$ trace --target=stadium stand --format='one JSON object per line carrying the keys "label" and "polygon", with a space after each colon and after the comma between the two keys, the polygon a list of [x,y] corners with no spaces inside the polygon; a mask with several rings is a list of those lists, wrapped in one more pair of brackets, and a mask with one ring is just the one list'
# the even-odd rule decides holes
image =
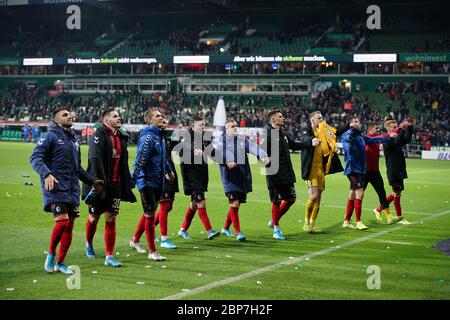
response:
{"label": "stadium stand", "polygon": [[[327,120],[336,125],[344,123],[346,117],[352,114],[359,114],[363,121],[383,121],[388,114],[397,121],[413,115],[419,120],[418,129],[419,134],[430,132],[429,139],[433,139],[433,145],[445,145],[450,143],[450,131],[448,122],[450,106],[450,85],[443,83],[426,81],[413,84],[393,83],[380,83],[371,91],[352,93],[339,86],[332,86],[312,98],[290,95],[277,96],[265,95],[228,95],[225,100],[229,115],[235,118],[242,127],[261,127],[265,120],[264,116],[269,109],[280,108],[285,112],[287,120],[287,131],[297,138],[307,124],[307,117],[310,111],[320,110],[327,116]],[[121,112],[124,123],[141,124],[144,112],[150,107],[157,107],[167,114],[170,124],[175,125],[182,124],[186,125],[193,114],[202,114],[211,126],[218,95],[202,95],[188,94],[181,92],[175,95],[164,93],[155,93],[151,95],[145,95],[136,90],[130,91],[116,91],[111,93],[86,95],[63,93],[56,97],[49,97],[44,94],[45,88],[40,87],[30,88],[19,82],[10,87],[8,97],[0,98],[0,114],[3,120],[19,120],[23,121],[48,120],[48,113],[59,105],[68,105],[74,113],[76,122],[97,122],[103,109],[107,107],[117,107]],[[345,110],[344,104],[351,103],[351,110]],[[425,145],[427,141],[421,141],[417,138],[417,142]],[[11,136],[3,136],[7,139]]]}
{"label": "stadium stand", "polygon": [[[441,80],[434,82],[417,79],[405,82],[394,78],[373,83],[360,90],[355,88],[350,92],[340,87],[337,80],[333,80],[333,86],[316,96],[309,94],[301,96],[289,91],[276,95],[269,84],[273,80],[286,88],[291,85],[280,84],[289,76],[310,75],[306,79],[313,83],[326,75],[449,74],[449,63],[356,64],[352,63],[285,63],[182,65],[167,64],[45,66],[0,66],[0,74],[10,76],[17,76],[20,81],[0,81],[0,115],[3,121],[46,121],[51,110],[58,105],[65,104],[73,109],[77,122],[97,122],[101,108],[118,106],[126,123],[137,124],[142,122],[142,114],[150,106],[157,106],[167,113],[171,124],[183,124],[194,113],[203,113],[210,124],[218,94],[201,94],[180,90],[177,86],[177,77],[195,78],[200,73],[207,79],[227,75],[238,78],[268,76],[269,82],[267,94],[234,92],[234,84],[221,86],[226,94],[226,104],[241,125],[260,126],[264,120],[263,114],[268,108],[281,107],[289,117],[288,126],[290,132],[297,135],[305,125],[307,112],[317,109],[323,110],[334,123],[342,122],[349,113],[360,113],[364,120],[382,120],[389,112],[397,120],[409,115],[419,117],[423,131],[429,130],[434,143],[441,145],[448,144],[449,87]],[[214,4],[201,1],[165,1],[160,11],[140,12],[138,7],[125,14],[114,9],[114,5],[104,10],[89,6],[83,7],[83,30],[60,31],[57,26],[65,23],[65,17],[58,14],[58,6],[46,9],[27,7],[19,17],[5,11],[0,20],[0,58],[39,57],[116,57],[192,55],[260,55],[347,54],[365,52],[435,52],[450,52],[450,39],[439,8],[430,4],[427,8],[436,18],[424,23],[422,10],[414,8],[398,17],[388,11],[383,17],[383,29],[379,31],[367,29],[359,11],[350,3],[347,10],[323,10],[319,2],[310,1],[311,7],[297,9],[294,1],[285,1],[285,7],[280,9],[270,7],[254,9],[249,2],[245,10],[213,10],[207,15],[197,9]],[[56,93],[52,84],[57,78],[45,78],[50,75],[65,75],[60,79],[73,81],[71,88]],[[137,87],[133,85],[150,75],[148,82]],[[188,12],[180,10],[180,6],[188,3],[192,6]],[[75,81],[82,77],[87,79],[84,87]],[[36,23],[35,15],[45,17],[40,23]],[[151,2],[141,2],[147,9],[152,8]],[[110,80],[125,74],[116,84]],[[43,84],[31,76],[42,76]],[[344,104],[351,105],[352,110],[343,110]],[[4,131],[1,136],[7,139],[11,134]],[[90,87],[91,93],[82,92]]]}

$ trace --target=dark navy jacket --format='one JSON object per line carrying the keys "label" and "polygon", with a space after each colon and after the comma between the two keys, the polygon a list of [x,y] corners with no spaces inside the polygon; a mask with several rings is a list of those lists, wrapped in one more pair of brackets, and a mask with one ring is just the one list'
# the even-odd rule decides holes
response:
{"label": "dark navy jacket", "polygon": [[383,150],[385,158],[388,180],[391,182],[397,179],[405,179],[408,177],[406,169],[406,162],[402,147],[407,144],[411,142],[413,131],[413,127],[409,126],[398,133],[398,137],[387,142],[383,144]]}
{"label": "dark navy jacket", "polygon": [[161,131],[153,125],[149,125],[149,126],[141,130],[137,148],[137,154],[131,175],[132,177],[132,184],[135,180],[139,191],[146,187],[160,188],[162,191],[164,184],[164,175],[168,173],[173,172],[167,159],[167,153],[165,141]]}
{"label": "dark navy jacket", "polygon": [[[110,182],[113,169],[113,148],[111,140],[109,139],[106,125],[102,124],[98,128],[95,133],[91,138],[89,144],[89,155],[87,171],[88,173],[97,177],[105,182],[105,186]],[[121,191],[121,200],[127,202],[136,202],[136,199],[132,191],[128,161],[128,136],[125,131],[119,130],[117,134],[120,138],[121,152],[119,164]],[[91,185],[83,184],[82,193],[82,199],[86,198],[92,186]]]}
{"label": "dark navy jacket", "polygon": [[[267,153],[257,146],[249,142],[249,140],[242,137],[226,135],[223,138],[222,142],[216,150],[220,154],[224,161],[219,166],[225,193],[232,192],[239,192],[248,193],[252,191],[252,177],[249,163],[247,153],[251,153],[259,158],[267,157]],[[229,169],[226,164],[231,162],[235,162],[239,164],[233,169]]]}
{"label": "dark navy jacket", "polygon": [[389,136],[380,138],[370,137],[363,135],[361,131],[351,128],[342,135],[342,140],[344,152],[345,166],[344,174],[347,176],[352,173],[366,174],[366,156],[365,147],[366,143],[371,144],[383,143],[388,141],[391,139]]}
{"label": "dark navy jacket", "polygon": [[[96,178],[91,176],[81,167],[80,147],[73,132],[64,129],[52,121],[49,125],[49,131],[39,139],[30,157],[30,165],[40,176],[42,193],[45,211],[50,212],[50,205],[53,203],[67,203],[78,207],[80,200],[80,189],[79,180],[91,185]],[[44,184],[44,179],[51,173],[58,181],[52,191],[46,191]]]}

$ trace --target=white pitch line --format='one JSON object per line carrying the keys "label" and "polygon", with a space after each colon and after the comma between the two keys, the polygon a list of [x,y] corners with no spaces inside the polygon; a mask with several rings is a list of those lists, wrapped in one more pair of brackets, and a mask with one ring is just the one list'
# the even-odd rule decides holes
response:
{"label": "white pitch line", "polygon": [[387,240],[389,241],[378,241],[380,242],[393,244],[408,245],[413,245],[413,243],[409,242],[392,241]]}
{"label": "white pitch line", "polygon": [[[179,293],[162,298],[159,300],[173,300],[185,298],[192,295],[208,291],[212,289],[232,283],[237,281],[241,281],[261,274],[306,260],[333,252],[371,239],[407,227],[407,225],[402,225],[391,228],[369,235],[335,246],[315,252],[311,253],[268,266],[252,271],[218,281],[192,289],[189,291]],[[427,221],[450,213],[450,210],[446,210],[421,220],[422,221]],[[416,224],[420,221],[416,221],[411,224]]]}
{"label": "white pitch line", "polygon": [[450,169],[434,169],[432,170],[413,171],[408,171],[408,174],[416,174],[429,173],[436,172],[449,171]]}

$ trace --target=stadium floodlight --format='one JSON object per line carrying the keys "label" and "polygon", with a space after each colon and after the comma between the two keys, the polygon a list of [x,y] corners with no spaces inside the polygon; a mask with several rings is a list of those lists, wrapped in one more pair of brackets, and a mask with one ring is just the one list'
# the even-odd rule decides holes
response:
{"label": "stadium floodlight", "polygon": [[227,51],[231,46],[231,45],[229,42],[227,43],[219,49],[221,53],[223,53]]}

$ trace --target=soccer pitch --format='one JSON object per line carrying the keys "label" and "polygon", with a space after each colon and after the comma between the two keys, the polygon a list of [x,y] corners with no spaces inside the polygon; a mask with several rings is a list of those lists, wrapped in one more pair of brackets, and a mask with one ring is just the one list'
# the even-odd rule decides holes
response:
{"label": "soccer pitch", "polygon": [[[134,204],[122,203],[117,225],[116,256],[125,265],[121,268],[104,267],[103,217],[101,218],[94,241],[97,259],[88,259],[85,255],[85,226],[88,208],[83,203],[80,207],[81,216],[75,223],[73,242],[66,259],[66,264],[80,266],[80,289],[68,289],[67,276],[60,274],[46,274],[43,267],[53,222],[52,215],[43,212],[39,176],[29,167],[28,160],[34,145],[0,141],[0,299],[195,299],[237,300],[242,299],[292,300],[309,299],[450,299],[450,258],[432,247],[436,243],[450,237],[450,162],[407,159],[408,178],[405,182],[402,204],[404,215],[413,225],[389,225],[376,222],[372,209],[377,206],[377,195],[369,185],[363,204],[362,220],[370,228],[365,231],[342,229],[342,225],[348,193],[349,183],[342,173],[328,176],[317,223],[325,234],[305,234],[302,230],[307,189],[300,175],[300,160],[297,154],[292,156],[297,178],[297,202],[281,220],[280,225],[286,240],[279,241],[272,238],[272,230],[267,227],[271,210],[264,176],[260,174],[260,164],[252,165],[253,191],[239,210],[242,230],[247,236],[247,241],[242,242],[223,236],[209,241],[199,218],[195,217],[189,230],[192,240],[183,240],[176,235],[181,225],[190,199],[181,192],[177,194],[173,209],[169,215],[169,237],[179,248],[174,250],[157,248],[168,259],[163,262],[149,261],[146,254],[139,254],[127,247],[142,213],[140,201]],[[220,231],[228,210],[228,203],[223,191],[218,166],[211,164],[209,190],[206,195],[208,213],[213,227]],[[380,289],[368,289],[369,267],[378,266],[380,273]],[[87,147],[82,145],[83,167],[87,166]],[[380,167],[388,191],[384,162],[382,157]],[[134,161],[136,149],[130,146],[130,167]],[[178,167],[180,190],[183,190],[180,171]],[[28,181],[33,182],[32,186],[24,185]],[[144,235],[140,243],[146,244]],[[22,177],[25,172],[31,177]]]}

